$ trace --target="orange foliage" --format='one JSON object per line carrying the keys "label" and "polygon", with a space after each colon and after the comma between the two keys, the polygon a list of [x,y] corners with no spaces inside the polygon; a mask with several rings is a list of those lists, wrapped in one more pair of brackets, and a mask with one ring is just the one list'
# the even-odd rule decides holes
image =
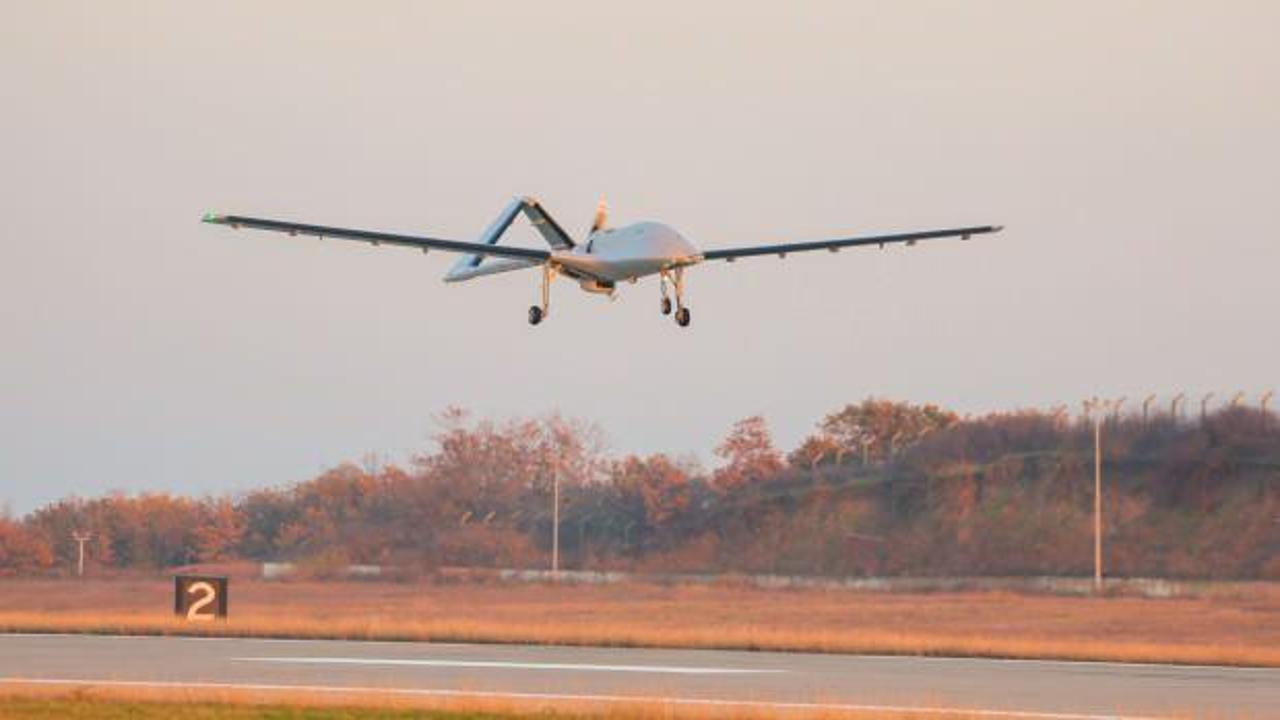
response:
{"label": "orange foliage", "polygon": [[715,486],[722,491],[732,491],[748,483],[776,475],[784,466],[781,454],[775,448],[765,420],[760,416],[751,416],[735,423],[730,433],[716,449],[714,454],[726,461],[726,465],[716,471],[713,478]]}
{"label": "orange foliage", "polygon": [[[324,575],[352,563],[393,565],[410,574],[443,566],[528,567],[548,563],[552,536],[552,485],[560,485],[559,540],[562,567],[695,572],[761,572],[806,575],[1014,575],[1089,574],[1092,570],[1092,431],[1088,425],[1032,410],[962,420],[939,408],[872,399],[835,411],[784,463],[761,416],[738,421],[715,451],[724,464],[709,475],[692,463],[663,455],[606,457],[596,427],[557,416],[473,423],[460,409],[445,411],[435,451],[419,454],[408,468],[341,465],[305,482],[237,497],[187,498],[159,493],[60,500],[19,520],[0,520],[0,573],[25,574],[75,567],[75,531],[92,532],[85,554],[90,575],[107,567],[152,569],[227,560],[285,560],[308,564]],[[1231,407],[1192,424],[1168,417],[1111,419],[1105,428],[1104,565],[1110,575],[1227,579],[1277,578],[1280,568],[1280,422],[1253,410]]]}

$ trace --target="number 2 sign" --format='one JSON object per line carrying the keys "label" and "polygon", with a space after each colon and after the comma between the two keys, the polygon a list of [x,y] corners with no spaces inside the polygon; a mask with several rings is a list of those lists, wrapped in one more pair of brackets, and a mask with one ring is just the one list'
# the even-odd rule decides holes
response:
{"label": "number 2 sign", "polygon": [[209,621],[227,618],[228,592],[228,581],[226,577],[211,576],[179,575],[175,578],[174,612],[177,616],[193,622]]}

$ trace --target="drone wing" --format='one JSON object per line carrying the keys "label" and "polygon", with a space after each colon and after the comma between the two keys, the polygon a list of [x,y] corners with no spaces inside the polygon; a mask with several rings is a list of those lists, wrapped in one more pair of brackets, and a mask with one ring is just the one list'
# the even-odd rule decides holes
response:
{"label": "drone wing", "polygon": [[847,238],[724,249],[703,251],[704,260],[726,260],[731,262],[737,258],[766,255],[777,255],[784,258],[788,253],[822,250],[836,252],[843,248],[873,245],[882,247],[887,244],[902,243],[913,246],[917,241],[955,237],[966,240],[975,235],[999,232],[1003,227],[989,225],[884,235]]}
{"label": "drone wing", "polygon": [[494,244],[467,242],[411,235],[334,227],[241,216],[209,213],[202,218],[204,222],[229,226],[235,229],[246,228],[284,232],[290,235],[306,235],[321,238],[335,238],[365,242],[375,245],[388,244],[415,248],[425,252],[432,249],[452,252],[519,260],[531,265],[544,262],[550,258],[550,251],[518,247],[506,247]]}

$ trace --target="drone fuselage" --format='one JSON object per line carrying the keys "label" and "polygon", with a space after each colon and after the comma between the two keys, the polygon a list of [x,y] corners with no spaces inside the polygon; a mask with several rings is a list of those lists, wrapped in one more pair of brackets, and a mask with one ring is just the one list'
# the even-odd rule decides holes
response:
{"label": "drone fuselage", "polygon": [[594,292],[605,292],[606,284],[632,280],[700,262],[703,255],[694,245],[669,226],[655,222],[639,222],[625,226],[595,231],[588,236],[585,242],[570,250],[553,252],[550,261],[568,275],[604,281],[583,289]]}

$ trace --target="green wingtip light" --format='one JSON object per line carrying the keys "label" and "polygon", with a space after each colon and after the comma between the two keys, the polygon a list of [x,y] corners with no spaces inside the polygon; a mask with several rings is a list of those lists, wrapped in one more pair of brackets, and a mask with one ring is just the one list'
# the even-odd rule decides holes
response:
{"label": "green wingtip light", "polygon": [[202,222],[209,223],[217,223],[222,220],[222,216],[216,213],[211,212],[207,212],[203,215]]}

